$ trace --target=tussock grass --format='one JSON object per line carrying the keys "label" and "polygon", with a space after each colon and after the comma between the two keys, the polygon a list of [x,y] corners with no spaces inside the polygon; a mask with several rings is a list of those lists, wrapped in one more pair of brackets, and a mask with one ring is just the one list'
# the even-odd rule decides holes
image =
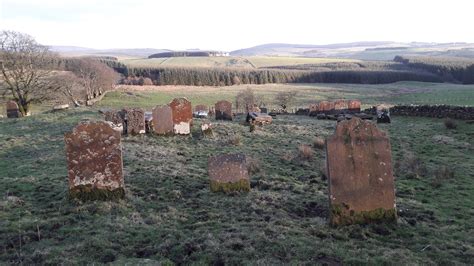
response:
{"label": "tussock grass", "polygon": [[[244,117],[237,117],[237,121],[213,121],[215,138],[187,137],[132,136],[122,138],[126,192],[125,199],[111,202],[94,201],[78,202],[70,201],[67,196],[67,174],[63,135],[82,119],[101,119],[95,110],[77,109],[59,113],[48,113],[20,119],[0,119],[0,264],[97,264],[111,262],[119,264],[325,264],[334,263],[359,264],[471,264],[474,258],[472,250],[473,237],[468,230],[474,222],[474,203],[472,175],[474,171],[473,137],[474,125],[460,123],[456,131],[448,131],[449,136],[472,146],[443,145],[432,141],[432,136],[445,129],[438,119],[395,117],[391,124],[378,125],[390,135],[394,162],[403,161],[408,148],[426,167],[430,174],[440,165],[449,165],[455,169],[455,178],[447,178],[438,188],[431,185],[433,178],[408,178],[406,171],[400,171],[396,181],[399,224],[395,225],[358,225],[336,228],[329,227],[327,183],[324,175],[325,153],[314,152],[312,160],[301,163],[296,159],[299,145],[311,144],[315,135],[324,138],[334,133],[334,122],[301,116],[277,116],[272,124],[262,127],[259,134],[249,132],[248,127],[240,124]],[[215,154],[240,152],[257,161],[251,171],[251,192],[233,194],[211,193],[207,173],[207,158]],[[222,145],[233,135],[240,136],[242,145]],[[200,128],[197,120],[194,128]]]}

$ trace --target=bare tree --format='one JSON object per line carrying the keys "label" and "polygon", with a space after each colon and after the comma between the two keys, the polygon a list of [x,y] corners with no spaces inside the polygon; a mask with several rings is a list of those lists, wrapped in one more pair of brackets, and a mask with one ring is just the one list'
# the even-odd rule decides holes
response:
{"label": "bare tree", "polygon": [[117,73],[114,70],[98,60],[91,58],[81,58],[73,61],[70,65],[67,70],[71,71],[77,76],[79,84],[83,87],[85,93],[84,94],[86,103],[95,98],[103,94],[105,91],[113,89],[117,81],[118,77]]}
{"label": "bare tree", "polygon": [[39,44],[29,35],[13,31],[2,31],[0,34],[0,66],[4,89],[3,96],[5,97],[8,93],[18,103],[20,111],[24,116],[29,113],[31,104],[35,102],[40,102],[50,97],[52,88],[50,76],[52,69],[52,64],[57,56],[54,53],[50,52],[48,47]]}
{"label": "bare tree", "polygon": [[79,78],[73,73],[69,71],[61,71],[63,72],[53,73],[55,74],[51,77],[52,81],[52,88],[64,97],[74,104],[75,108],[81,106],[80,98],[84,99],[84,89],[81,84]]}
{"label": "bare tree", "polygon": [[297,93],[296,91],[289,91],[287,92],[279,92],[275,97],[275,101],[278,105],[282,107],[283,110],[286,110],[287,107],[294,102],[296,97]]}

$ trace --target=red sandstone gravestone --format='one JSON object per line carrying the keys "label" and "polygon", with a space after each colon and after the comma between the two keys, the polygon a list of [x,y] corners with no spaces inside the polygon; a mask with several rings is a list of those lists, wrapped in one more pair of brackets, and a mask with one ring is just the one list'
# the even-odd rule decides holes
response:
{"label": "red sandstone gravestone", "polygon": [[79,123],[71,133],[65,133],[66,153],[68,168],[69,192],[71,197],[85,199],[97,199],[120,198],[124,198],[124,188],[123,169],[121,145],[121,134],[113,129],[107,122],[103,121],[93,122],[88,121]]}
{"label": "red sandstone gravestone", "polygon": [[244,154],[221,154],[221,155],[210,157],[208,161],[208,171],[210,179],[210,183],[211,191],[215,192],[220,191],[226,192],[235,191],[249,191],[250,187],[249,174],[248,174],[246,158]]}
{"label": "red sandstone gravestone", "polygon": [[192,121],[192,111],[191,102],[184,98],[177,98],[168,104],[171,107],[174,126],[174,133],[177,134],[184,134],[182,135],[190,134],[190,129]]}
{"label": "red sandstone gravestone", "polygon": [[18,118],[22,116],[20,110],[19,112],[19,107],[17,103],[15,101],[11,100],[6,103],[7,114],[7,118]]}
{"label": "red sandstone gravestone", "polygon": [[348,109],[348,102],[344,100],[336,100],[334,103],[334,110],[339,110],[337,111],[346,110]]}
{"label": "red sandstone gravestone", "polygon": [[142,134],[145,133],[145,113],[143,109],[139,108],[132,108],[128,109],[125,109],[125,117],[127,125],[126,129],[126,133],[132,135]]}
{"label": "red sandstone gravestone", "polygon": [[336,225],[341,225],[357,223],[368,223],[376,221],[396,221],[395,193],[394,188],[394,178],[392,172],[390,143],[388,137],[372,123],[355,117],[350,120],[338,123],[335,134],[328,139],[326,144],[327,160],[327,168],[329,183],[329,196],[331,211],[331,224]]}
{"label": "red sandstone gravestone", "polygon": [[215,119],[218,120],[232,120],[232,103],[228,101],[224,100],[220,100],[222,101],[218,101],[215,105]]}
{"label": "red sandstone gravestone", "polygon": [[361,106],[361,102],[358,100],[349,100],[348,103],[348,107],[349,111],[354,112],[360,112]]}
{"label": "red sandstone gravestone", "polygon": [[174,126],[172,112],[171,107],[167,105],[157,105],[153,110],[153,130],[156,134],[161,135],[169,135],[173,134],[174,130]]}

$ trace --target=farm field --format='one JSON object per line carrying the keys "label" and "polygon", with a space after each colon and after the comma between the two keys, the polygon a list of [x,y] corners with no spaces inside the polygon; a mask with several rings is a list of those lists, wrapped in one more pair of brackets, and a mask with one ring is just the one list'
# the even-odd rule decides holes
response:
{"label": "farm field", "polygon": [[[215,122],[214,138],[204,138],[198,129],[201,122],[196,118],[191,137],[161,137],[146,135],[123,138],[124,171],[126,187],[126,199],[115,202],[74,202],[67,198],[67,174],[63,135],[83,119],[103,119],[96,109],[79,108],[59,113],[44,113],[21,119],[0,119],[0,261],[7,264],[83,264],[112,262],[123,264],[284,264],[292,263],[323,264],[351,263],[360,264],[471,264],[474,260],[474,185],[472,181],[474,170],[474,125],[459,121],[457,130],[447,130],[440,119],[394,117],[392,124],[378,125],[391,136],[399,221],[397,225],[357,225],[335,228],[328,226],[328,206],[327,181],[324,172],[325,152],[314,147],[311,159],[303,159],[297,150],[300,145],[312,145],[314,138],[330,136],[335,128],[335,121],[318,120],[304,116],[278,116],[272,124],[251,133],[240,117],[234,122]],[[251,159],[251,191],[247,193],[223,194],[210,192],[206,166],[208,156],[228,152],[243,152]],[[442,166],[450,166],[455,173],[452,179],[435,173]],[[441,144],[436,136],[447,136],[451,141]],[[116,103],[106,100],[101,107],[114,107]]]}
{"label": "farm field", "polygon": [[294,103],[290,108],[306,107],[311,103],[322,100],[347,99],[360,99],[365,109],[379,103],[398,104],[445,104],[465,106],[474,106],[474,85],[461,85],[438,83],[406,82],[397,83],[376,85],[344,84],[282,84],[248,85],[217,87],[169,86],[123,86],[118,92],[111,92],[100,102],[99,106],[112,106],[118,108],[126,106],[133,107],[142,107],[150,109],[159,104],[165,104],[169,102],[175,97],[186,97],[194,104],[203,104],[212,105],[219,100],[225,99],[233,102],[237,93],[247,88],[252,88],[256,95],[260,96],[269,108],[277,108],[273,98],[278,92],[287,91],[296,91],[297,95]]}
{"label": "farm field", "polygon": [[282,66],[302,64],[311,64],[335,62],[357,62],[358,60],[349,59],[327,58],[315,58],[267,56],[250,56],[246,57],[180,57],[158,58],[154,58],[150,59],[146,58],[124,59],[119,61],[130,67],[194,67],[204,67],[211,68],[216,67],[223,68],[221,67],[240,68],[260,68],[276,66]]}

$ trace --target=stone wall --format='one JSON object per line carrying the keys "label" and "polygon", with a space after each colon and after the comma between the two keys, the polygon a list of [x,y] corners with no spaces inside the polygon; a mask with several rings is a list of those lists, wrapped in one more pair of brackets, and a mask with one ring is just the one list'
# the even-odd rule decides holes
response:
{"label": "stone wall", "polygon": [[[390,107],[390,114],[393,116],[401,115],[399,116],[417,116],[422,117],[445,118],[450,118],[464,120],[474,120],[474,107],[448,106],[450,105],[410,105],[408,106],[402,105]],[[364,111],[368,112],[375,114],[376,110],[376,107],[373,107]]]}

